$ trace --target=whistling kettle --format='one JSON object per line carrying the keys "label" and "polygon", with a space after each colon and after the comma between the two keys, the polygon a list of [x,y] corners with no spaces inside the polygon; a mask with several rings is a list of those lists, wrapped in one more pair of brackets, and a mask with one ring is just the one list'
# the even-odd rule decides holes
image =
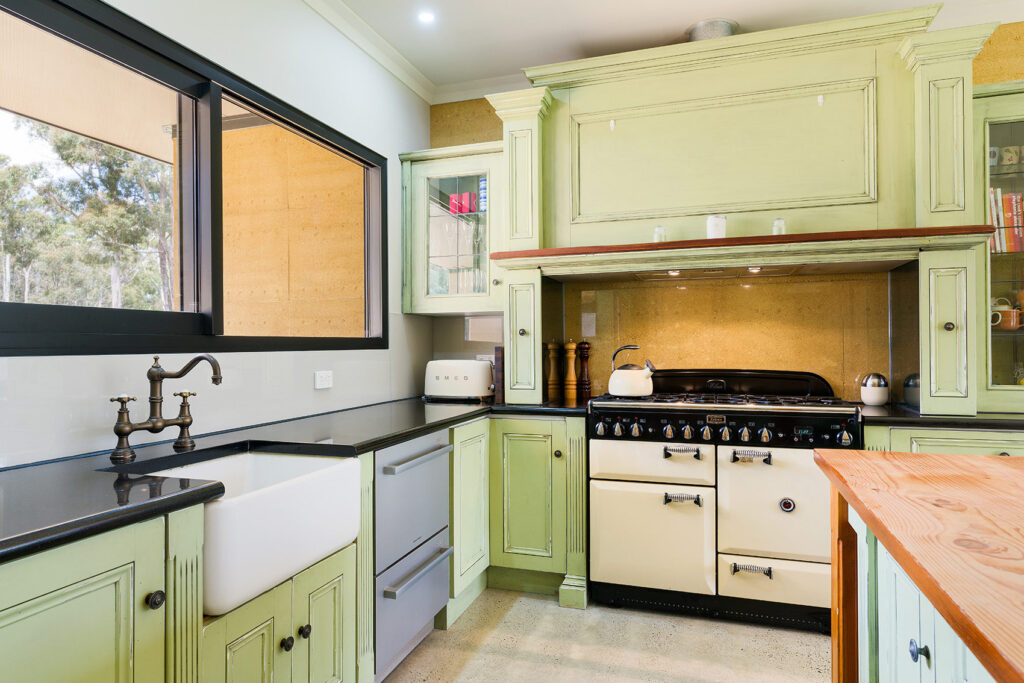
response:
{"label": "whistling kettle", "polygon": [[608,386],[609,393],[616,396],[631,397],[649,396],[653,391],[653,382],[651,377],[655,368],[648,359],[643,366],[630,363],[615,368],[615,357],[624,350],[639,350],[639,345],[626,345],[613,352],[612,361],[613,370],[609,379]]}

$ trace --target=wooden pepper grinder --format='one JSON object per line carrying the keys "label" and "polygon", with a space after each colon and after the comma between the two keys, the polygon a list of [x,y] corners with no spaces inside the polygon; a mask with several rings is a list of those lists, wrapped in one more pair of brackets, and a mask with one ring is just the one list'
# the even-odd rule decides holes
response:
{"label": "wooden pepper grinder", "polygon": [[580,377],[579,381],[580,397],[581,404],[586,405],[591,398],[592,385],[589,370],[589,361],[591,344],[585,340],[582,340],[577,347],[580,359]]}
{"label": "wooden pepper grinder", "polygon": [[577,404],[577,380],[575,366],[577,344],[570,339],[564,346],[565,350],[565,369],[566,373],[565,377],[564,396],[565,396],[564,403],[565,407],[575,407]]}
{"label": "wooden pepper grinder", "polygon": [[560,401],[562,392],[562,383],[559,371],[559,365],[561,345],[553,340],[546,344],[548,353],[549,367],[549,371],[547,383],[548,395],[548,400],[554,402]]}

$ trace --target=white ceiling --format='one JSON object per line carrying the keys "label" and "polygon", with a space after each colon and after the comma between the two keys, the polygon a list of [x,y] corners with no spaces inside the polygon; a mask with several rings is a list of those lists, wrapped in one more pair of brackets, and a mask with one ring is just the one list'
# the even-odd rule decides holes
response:
{"label": "white ceiling", "polygon": [[[527,86],[519,71],[527,67],[679,42],[689,25],[710,17],[725,17],[739,22],[742,33],[927,5],[921,0],[680,0],[363,0],[333,0],[343,3],[441,91],[451,93],[507,84],[504,89]],[[1024,20],[1024,0],[947,0],[932,29],[996,21],[1003,23]],[[416,19],[419,11],[432,11],[437,19],[427,26]]]}

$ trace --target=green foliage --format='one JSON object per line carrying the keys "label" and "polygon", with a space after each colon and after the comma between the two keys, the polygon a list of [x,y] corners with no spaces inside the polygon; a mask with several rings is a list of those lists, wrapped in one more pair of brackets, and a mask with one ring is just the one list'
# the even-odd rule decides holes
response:
{"label": "green foliage", "polygon": [[0,294],[7,301],[174,311],[175,303],[172,166],[133,152],[39,122],[21,119],[18,126],[51,147],[64,168],[52,169],[40,164],[16,165],[0,155]]}

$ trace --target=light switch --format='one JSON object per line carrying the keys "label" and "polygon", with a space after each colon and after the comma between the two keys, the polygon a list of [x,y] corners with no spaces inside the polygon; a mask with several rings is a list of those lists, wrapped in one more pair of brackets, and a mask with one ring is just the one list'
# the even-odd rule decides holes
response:
{"label": "light switch", "polygon": [[314,372],[314,390],[330,389],[333,385],[333,371],[329,370],[319,370]]}

